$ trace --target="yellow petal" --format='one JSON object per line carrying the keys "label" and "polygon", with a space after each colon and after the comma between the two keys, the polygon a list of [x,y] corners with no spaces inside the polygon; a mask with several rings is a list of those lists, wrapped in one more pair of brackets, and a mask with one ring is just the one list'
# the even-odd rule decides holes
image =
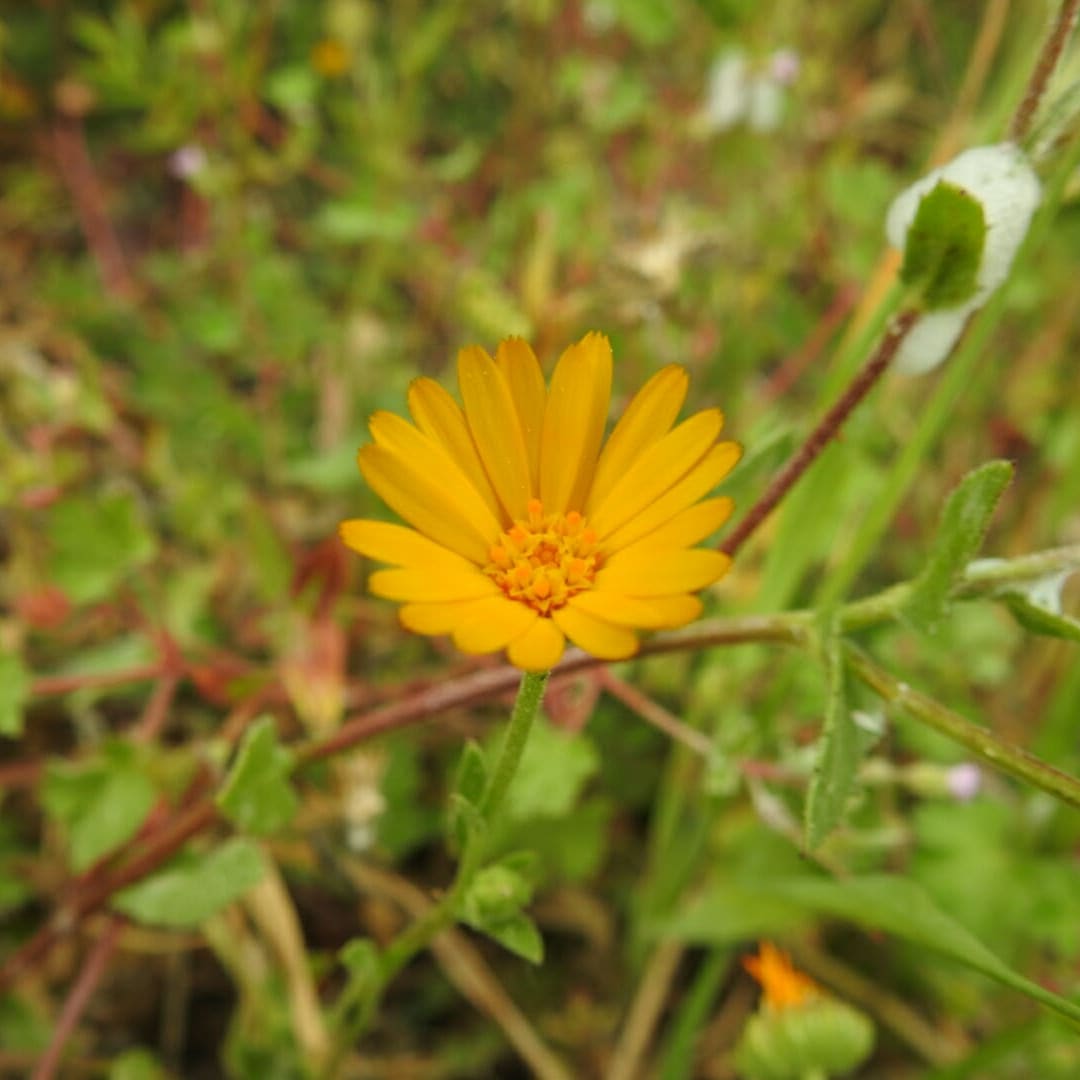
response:
{"label": "yellow petal", "polygon": [[541,440],[547,392],[541,366],[531,346],[522,339],[512,337],[501,341],[494,360],[506,379],[515,405],[526,446],[530,477],[530,489],[533,494],[539,494],[539,468]]}
{"label": "yellow petal", "polygon": [[473,564],[461,556],[410,528],[382,521],[354,519],[342,522],[339,526],[339,534],[345,544],[362,555],[391,565],[424,568],[444,567],[463,572],[473,570]]}
{"label": "yellow petal", "polygon": [[369,486],[402,518],[429,538],[480,565],[487,563],[489,546],[501,530],[498,522],[461,472],[446,459],[446,465],[438,469],[425,469],[425,461],[406,458],[380,445],[371,444],[358,451],[358,466]]}
{"label": "yellow petal", "polygon": [[485,469],[500,502],[511,519],[518,520],[527,518],[527,506],[531,493],[528,459],[525,440],[509,385],[502,372],[484,350],[477,346],[470,346],[460,350],[458,358],[458,378],[466,419]]}
{"label": "yellow petal", "polygon": [[563,633],[554,625],[550,619],[541,617],[537,619],[522,635],[510,643],[507,649],[507,656],[512,664],[522,670],[534,672],[548,671],[556,664],[562,655],[565,645]]}
{"label": "yellow petal", "polygon": [[420,430],[436,442],[442,445],[467,476],[487,504],[493,515],[502,520],[503,512],[485,471],[461,409],[450,393],[431,378],[421,377],[410,383],[408,394],[409,411]]}
{"label": "yellow petal", "polygon": [[600,659],[611,660],[623,659],[635,654],[639,645],[635,634],[624,626],[618,626],[587,613],[579,608],[568,605],[553,612],[552,619],[568,638],[586,652]]}
{"label": "yellow petal", "polygon": [[712,534],[728,519],[734,504],[730,497],[717,497],[693,505],[681,511],[654,530],[634,543],[619,550],[619,557],[646,550],[668,550],[691,547]]}
{"label": "yellow petal", "polygon": [[728,440],[713,446],[701,461],[667,492],[605,538],[604,545],[607,550],[619,550],[648,535],[715,488],[730,471],[741,455],[741,446]]}
{"label": "yellow petal", "polygon": [[698,597],[684,594],[642,597],[595,589],[575,595],[566,606],[618,625],[646,629],[668,629],[682,626],[695,620],[700,616],[703,606]]}
{"label": "yellow petal", "polygon": [[698,413],[682,423],[642,453],[632,467],[618,478],[606,496],[589,515],[589,523],[602,540],[650,505],[672,487],[702,459],[716,440],[722,425],[722,415],[719,410],[709,409]]}
{"label": "yellow petal", "polygon": [[399,622],[407,629],[413,632],[430,636],[449,634],[453,628],[470,617],[478,604],[483,604],[489,598],[485,597],[476,599],[440,602],[422,602],[406,604],[398,610]]}
{"label": "yellow petal", "polygon": [[585,496],[590,488],[606,421],[612,377],[612,358],[610,344],[606,336],[593,332],[566,350],[560,358],[552,377],[544,419],[541,447],[540,474],[540,497],[546,513],[564,513],[572,509],[583,510]]}
{"label": "yellow petal", "polygon": [[453,643],[464,652],[472,654],[482,654],[505,648],[509,643],[524,634],[540,616],[534,609],[500,595],[484,599],[471,610],[463,622],[452,629]]}
{"label": "yellow petal", "polygon": [[451,571],[441,568],[432,569],[397,568],[377,571],[370,576],[368,584],[369,591],[375,595],[388,599],[405,602],[441,602],[472,599],[490,595],[498,592],[498,587],[478,570]]}
{"label": "yellow petal", "polygon": [[600,504],[613,486],[645,451],[670,430],[683,404],[689,383],[688,373],[681,365],[671,364],[660,370],[633,397],[608,439],[600,455],[592,487],[587,500],[587,513]]}
{"label": "yellow petal", "polygon": [[596,576],[595,586],[598,591],[609,591],[644,597],[648,597],[696,591],[718,580],[727,570],[731,561],[730,557],[720,552],[700,549],[676,550],[660,552],[651,547],[647,550],[630,553],[622,552],[615,554]]}

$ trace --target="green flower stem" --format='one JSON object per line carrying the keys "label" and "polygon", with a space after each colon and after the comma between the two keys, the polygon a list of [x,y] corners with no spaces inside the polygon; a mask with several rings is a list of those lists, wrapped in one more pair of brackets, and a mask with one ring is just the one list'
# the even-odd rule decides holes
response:
{"label": "green flower stem", "polygon": [[857,676],[890,704],[897,706],[911,717],[961,745],[986,763],[1042,790],[1076,808],[1080,808],[1080,781],[1054,768],[1028,752],[1001,739],[990,730],[977,725],[897,679],[878,665],[862,650],[849,643],[845,645],[846,660]]}
{"label": "green flower stem", "polygon": [[516,773],[532,726],[541,705],[549,676],[549,672],[524,674],[512,712],[509,726],[495,768],[481,802],[480,813],[486,824],[490,824],[501,805]]}
{"label": "green flower stem", "polygon": [[480,817],[484,827],[479,839],[467,845],[459,862],[453,883],[437,904],[393,939],[380,956],[377,980],[356,1008],[356,1016],[336,1033],[335,1046],[323,1075],[329,1080],[342,1061],[349,1045],[354,1044],[373,1018],[384,990],[396,975],[440,933],[453,924],[461,901],[482,865],[485,847],[483,840],[495,820],[518,769],[532,727],[541,706],[549,672],[523,674],[502,747],[479,805]]}

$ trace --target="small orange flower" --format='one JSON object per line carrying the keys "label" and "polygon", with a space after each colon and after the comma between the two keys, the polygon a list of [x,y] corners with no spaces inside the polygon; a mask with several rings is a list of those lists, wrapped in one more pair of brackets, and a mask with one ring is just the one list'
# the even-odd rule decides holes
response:
{"label": "small orange flower", "polygon": [[821,995],[820,989],[812,979],[794,967],[788,954],[779,949],[770,942],[761,942],[757,956],[744,957],[742,961],[744,967],[762,987],[766,1005],[778,1010],[799,1006]]}
{"label": "small orange flower", "polygon": [[727,520],[733,505],[728,497],[705,499],[739,459],[739,445],[719,440],[721,411],[709,408],[675,425],[689,385],[685,368],[672,364],[657,372],[636,395],[604,444],[612,375],[612,352],[607,337],[593,332],[564,351],[547,386],[534,351],[520,338],[504,339],[493,358],[477,345],[460,350],[457,372],[463,407],[435,381],[422,377],[411,384],[407,401],[415,426],[393,414],[378,411],[368,423],[374,442],[358,451],[359,469],[372,489],[412,527],[371,520],[348,520],[339,527],[343,541],[357,552],[392,566],[370,576],[371,592],[403,603],[399,617],[406,628],[427,635],[451,634],[456,645],[468,654],[506,650],[511,662],[525,671],[547,671],[560,659],[567,638],[599,659],[622,659],[637,651],[637,630],[679,627],[698,617],[703,606],[694,593],[722,577],[731,562],[726,554],[694,547]]}

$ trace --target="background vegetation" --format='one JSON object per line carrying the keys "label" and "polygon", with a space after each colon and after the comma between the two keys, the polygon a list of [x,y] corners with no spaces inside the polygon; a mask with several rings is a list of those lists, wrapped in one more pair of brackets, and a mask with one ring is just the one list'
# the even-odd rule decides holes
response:
{"label": "background vegetation", "polygon": [[[0,493],[3,611],[0,621],[0,943],[10,980],[0,1004],[0,1067],[15,1075],[114,1076],[725,1077],[757,994],[737,961],[761,936],[779,939],[815,979],[873,1020],[877,1044],[862,1077],[1075,1077],[1080,1071],[1076,1031],[1026,994],[1080,991],[1076,808],[993,770],[851,678],[841,699],[839,659],[769,641],[761,629],[725,644],[723,627],[878,592],[924,569],[948,492],[990,458],[1015,465],[982,550],[1001,559],[1074,544],[1051,570],[1068,572],[1080,539],[1080,415],[1075,254],[1080,243],[1069,91],[1078,60],[1068,53],[1047,98],[1065,102],[1048,206],[1008,288],[947,366],[923,377],[888,376],[708,599],[714,641],[554,681],[497,835],[498,850],[536,852],[526,874],[546,957],[535,966],[469,930],[445,935],[392,980],[368,1015],[375,957],[453,876],[444,821],[464,743],[488,740],[505,715],[514,677],[399,630],[392,606],[363,595],[363,567],[338,544],[339,519],[384,513],[356,475],[354,457],[372,409],[401,409],[411,377],[448,374],[457,347],[523,333],[547,362],[589,328],[612,335],[619,401],[665,362],[689,366],[694,406],[719,403],[748,454],[725,489],[745,511],[864,358],[895,267],[882,238],[888,203],[929,165],[1006,134],[1057,6],[1004,0],[576,2],[112,0],[0,3]],[[1067,620],[1052,621],[1045,593],[1003,605],[978,595],[927,621],[888,606],[844,625],[885,671],[949,708],[1071,774],[1080,770],[1080,671]],[[857,718],[860,782],[821,844],[807,846],[800,822],[827,711]]]}

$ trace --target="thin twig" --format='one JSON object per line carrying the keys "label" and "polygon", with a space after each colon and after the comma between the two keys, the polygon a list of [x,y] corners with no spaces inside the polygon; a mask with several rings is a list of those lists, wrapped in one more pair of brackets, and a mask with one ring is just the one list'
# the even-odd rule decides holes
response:
{"label": "thin twig", "polygon": [[58,1017],[48,1048],[39,1060],[32,1076],[32,1080],[49,1080],[57,1074],[65,1045],[73,1033],[86,1007],[107,969],[127,920],[119,916],[111,916],[103,932],[92,947]]}
{"label": "thin twig", "polygon": [[640,717],[674,740],[681,743],[700,756],[707,758],[712,752],[712,741],[706,734],[688,725],[636,687],[615,675],[610,669],[601,669],[598,678],[601,686]]}
{"label": "thin twig", "polygon": [[802,445],[774,478],[764,493],[745,515],[736,528],[720,545],[719,550],[733,556],[766,519],[839,431],[852,412],[865,398],[887,369],[903,341],[914,325],[919,314],[915,309],[908,309],[897,316],[881,341],[876,351]]}
{"label": "thin twig", "polygon": [[630,1080],[639,1075],[641,1065],[671,990],[671,986],[686,950],[681,942],[673,940],[661,941],[650,956],[640,981],[637,992],[625,1018],[620,1037],[605,1075],[607,1080]]}
{"label": "thin twig", "polygon": [[1022,141],[1028,133],[1039,105],[1075,24],[1080,8],[1080,0],[1063,0],[1056,19],[1044,42],[1020,104],[1013,118],[1010,128],[1011,138],[1017,142]]}

